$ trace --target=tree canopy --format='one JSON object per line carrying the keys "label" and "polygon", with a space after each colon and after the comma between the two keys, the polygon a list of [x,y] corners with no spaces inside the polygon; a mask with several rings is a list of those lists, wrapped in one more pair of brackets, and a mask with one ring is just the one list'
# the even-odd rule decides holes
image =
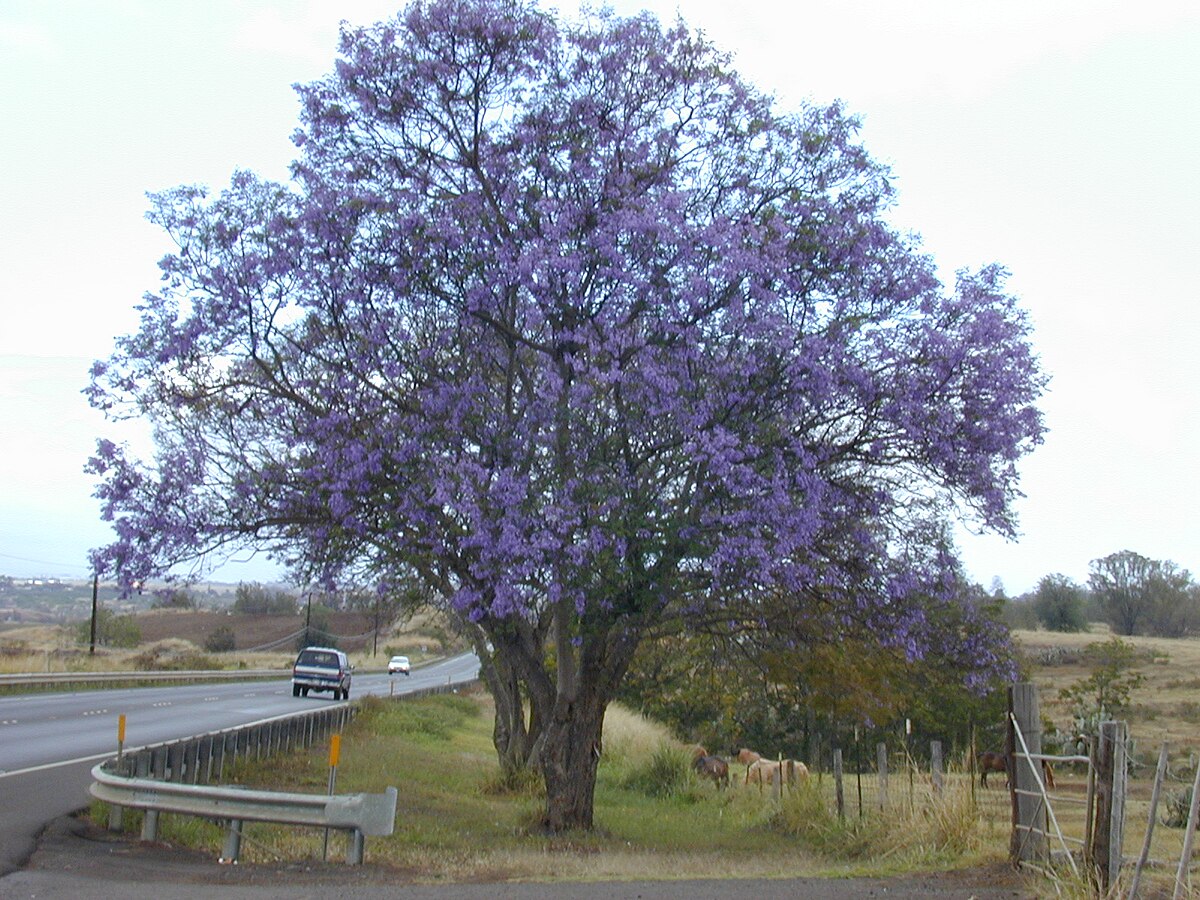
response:
{"label": "tree canopy", "polygon": [[92,402],[111,413],[148,416],[156,428],[157,458],[142,461],[104,440],[92,461],[103,511],[118,535],[93,561],[128,583],[177,562],[248,545],[273,552],[306,581],[419,579],[463,618],[498,701],[497,741],[539,762],[547,783],[546,828],[588,827],[602,718],[641,639],[673,628],[770,626],[756,610],[768,593],[831,622],[868,628],[912,659],[941,639],[927,610],[956,590],[952,555],[932,536],[951,513],[1010,535],[1019,459],[1041,441],[1043,376],[1029,343],[1030,326],[997,265],[961,272],[947,289],[914,239],[889,227],[890,176],[857,142],[857,122],[838,105],[785,112],[735,74],[728,58],[684,25],[598,13],[568,23],[519,0],[435,0],[415,3],[386,23],[343,30],[336,70],[298,91],[303,104],[291,182],[279,185],[242,171],[215,198],[194,186],[154,194],[150,216],[179,246],[162,261],[163,284],[142,302],[142,322],[93,373]]}

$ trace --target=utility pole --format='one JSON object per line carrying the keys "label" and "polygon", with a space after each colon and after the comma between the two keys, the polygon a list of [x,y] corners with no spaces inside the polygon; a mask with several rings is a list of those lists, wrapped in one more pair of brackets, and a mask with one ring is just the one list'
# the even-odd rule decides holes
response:
{"label": "utility pole", "polygon": [[97,625],[98,599],[98,571],[94,575],[91,612],[90,634],[89,655],[94,655],[96,641]]}
{"label": "utility pole", "polygon": [[374,615],[374,625],[373,646],[372,657],[376,656],[378,651],[378,640],[380,612],[381,597],[377,590],[376,595]]}

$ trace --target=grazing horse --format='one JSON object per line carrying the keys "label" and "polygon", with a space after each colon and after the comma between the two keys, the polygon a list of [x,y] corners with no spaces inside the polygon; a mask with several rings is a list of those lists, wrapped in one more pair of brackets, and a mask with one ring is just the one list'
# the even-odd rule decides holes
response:
{"label": "grazing horse", "polygon": [[[987,751],[978,756],[981,773],[981,786],[986,787],[987,783],[986,779],[989,772],[997,772],[1006,774],[1006,785],[1012,783],[1008,776],[1007,757],[1003,754]],[[1053,768],[1049,761],[1043,759],[1040,763],[1045,787],[1053,789],[1055,785],[1055,781]]]}
{"label": "grazing horse", "polygon": [[736,755],[736,760],[741,764],[746,766],[746,784],[749,779],[750,766],[754,763],[761,759],[761,755],[754,751],[744,747],[739,749]]}
{"label": "grazing horse", "polygon": [[728,787],[730,783],[729,768],[728,763],[720,757],[709,755],[704,748],[699,746],[693,749],[693,769],[702,777],[706,777],[713,780],[718,789],[723,789]]}
{"label": "grazing horse", "polygon": [[760,758],[751,763],[748,767],[745,784],[755,781],[760,785],[760,790],[764,783],[770,785],[776,784],[776,779],[784,780],[789,784],[806,781],[809,776],[808,768],[804,763],[794,760],[773,761]]}

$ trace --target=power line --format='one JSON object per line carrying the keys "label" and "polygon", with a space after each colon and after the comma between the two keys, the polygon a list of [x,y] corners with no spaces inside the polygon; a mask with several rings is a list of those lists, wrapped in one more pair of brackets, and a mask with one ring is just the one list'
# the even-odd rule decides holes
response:
{"label": "power line", "polygon": [[9,559],[13,560],[63,568],[70,568],[90,572],[91,567],[74,563],[55,562],[46,560],[25,557],[4,553],[0,553],[0,558]]}

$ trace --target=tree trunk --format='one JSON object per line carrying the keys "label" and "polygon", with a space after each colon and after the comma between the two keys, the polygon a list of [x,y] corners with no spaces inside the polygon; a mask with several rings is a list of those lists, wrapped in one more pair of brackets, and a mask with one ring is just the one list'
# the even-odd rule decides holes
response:
{"label": "tree trunk", "polygon": [[546,809],[541,825],[547,832],[554,833],[572,830],[589,830],[593,827],[594,794],[603,726],[604,706],[596,697],[585,696],[574,703],[559,701],[543,732],[540,759],[546,787]]}
{"label": "tree trunk", "polygon": [[481,662],[481,673],[491,692],[495,706],[493,741],[502,774],[507,777],[532,766],[535,762],[533,754],[540,731],[540,723],[536,716],[531,716],[527,724],[525,716],[525,704],[520,687],[520,682],[513,668],[498,656],[485,651],[485,647],[477,643],[476,653]]}

